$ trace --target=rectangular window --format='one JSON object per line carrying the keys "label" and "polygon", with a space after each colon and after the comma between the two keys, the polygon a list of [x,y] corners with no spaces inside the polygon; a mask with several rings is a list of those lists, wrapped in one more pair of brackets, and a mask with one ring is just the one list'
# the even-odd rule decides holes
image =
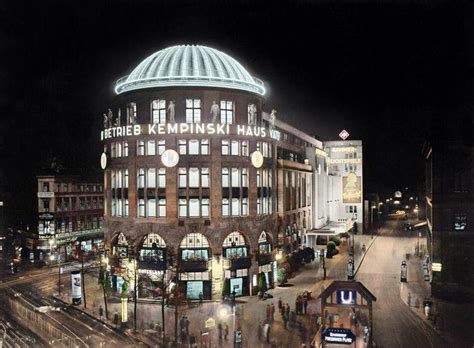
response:
{"label": "rectangular window", "polygon": [[147,145],[146,154],[149,155],[156,155],[156,144],[155,140],[149,140],[147,141]]}
{"label": "rectangular window", "polygon": [[128,141],[124,141],[123,144],[123,157],[128,157]]}
{"label": "rectangular window", "polygon": [[248,187],[248,173],[247,168],[242,168],[241,171],[241,181],[242,187]]}
{"label": "rectangular window", "polygon": [[182,188],[186,188],[187,186],[187,169],[185,168],[179,168],[178,172],[179,178],[179,187]]}
{"label": "rectangular window", "polygon": [[166,123],[166,100],[162,100],[158,99],[160,100],[153,100],[151,105],[152,111],[152,123]]}
{"label": "rectangular window", "polygon": [[209,186],[209,168],[201,168],[201,187],[208,188]]}
{"label": "rectangular window", "polygon": [[145,154],[145,142],[142,140],[137,140],[137,155],[140,156],[144,156]]}
{"label": "rectangular window", "polygon": [[152,198],[154,199],[148,199],[147,202],[147,216],[150,217],[156,217],[156,199]]}
{"label": "rectangular window", "polygon": [[242,141],[241,144],[241,155],[244,156],[248,156],[249,154],[249,142],[247,141]]}
{"label": "rectangular window", "polygon": [[158,143],[158,153],[156,154],[161,155],[162,155],[166,148],[166,145],[165,140],[159,140]]}
{"label": "rectangular window", "polygon": [[187,185],[191,188],[198,188],[199,186],[199,168],[198,168],[193,167],[189,168],[189,176],[188,181],[189,185]]}
{"label": "rectangular window", "polygon": [[240,212],[239,205],[239,199],[237,198],[232,198],[232,204],[231,208],[232,216],[238,216]]}
{"label": "rectangular window", "polygon": [[201,211],[202,217],[209,217],[209,199],[202,199],[201,202]]}
{"label": "rectangular window", "polygon": [[145,169],[141,168],[139,168],[137,175],[137,187],[140,188],[144,188],[145,186]]}
{"label": "rectangular window", "polygon": [[187,141],[183,139],[179,140],[178,141],[178,151],[180,155],[186,155],[187,153]]}
{"label": "rectangular window", "polygon": [[138,202],[138,216],[141,217],[145,217],[145,200],[143,199],[139,199]]}
{"label": "rectangular window", "polygon": [[241,187],[240,186],[239,169],[237,168],[231,168],[231,184],[233,188]]}
{"label": "rectangular window", "polygon": [[243,216],[247,216],[248,214],[248,202],[247,198],[242,198],[241,205],[241,215]]}
{"label": "rectangular window", "polygon": [[222,155],[229,155],[229,140],[225,140],[223,139],[221,143],[222,151]]}
{"label": "rectangular window", "polygon": [[158,215],[160,217],[166,217],[166,199],[161,199],[159,200]]}
{"label": "rectangular window", "polygon": [[220,103],[220,109],[221,123],[224,124],[231,124],[233,123],[234,105],[232,101],[221,100]]}
{"label": "rectangular window", "polygon": [[200,215],[200,208],[199,199],[195,198],[193,198],[189,200],[189,217],[199,217]]}
{"label": "rectangular window", "polygon": [[147,188],[155,188],[156,186],[156,169],[154,168],[148,168],[147,171]]}
{"label": "rectangular window", "polygon": [[200,123],[201,121],[201,108],[200,99],[186,99],[186,123]]}
{"label": "rectangular window", "polygon": [[229,216],[229,200],[227,199],[222,199],[222,216]]}
{"label": "rectangular window", "polygon": [[187,217],[187,203],[186,199],[179,199],[179,217]]}
{"label": "rectangular window", "polygon": [[198,155],[200,150],[199,145],[199,141],[195,139],[190,139],[188,142],[189,146],[189,150],[188,154],[191,155]]}
{"label": "rectangular window", "polygon": [[239,141],[232,140],[231,143],[231,155],[236,156],[240,155],[239,154]]}
{"label": "rectangular window", "polygon": [[209,139],[201,139],[201,154],[204,155],[208,155],[210,153],[209,150]]}
{"label": "rectangular window", "polygon": [[166,169],[164,168],[160,168],[158,172],[158,187],[161,188],[165,188],[166,186]]}
{"label": "rectangular window", "polygon": [[222,168],[222,187],[228,188],[229,186],[229,169],[227,168]]}

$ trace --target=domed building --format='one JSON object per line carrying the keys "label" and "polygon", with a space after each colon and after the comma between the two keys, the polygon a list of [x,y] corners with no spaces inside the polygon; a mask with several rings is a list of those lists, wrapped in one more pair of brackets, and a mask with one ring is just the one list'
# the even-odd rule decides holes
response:
{"label": "domed building", "polygon": [[101,134],[104,145],[103,157],[105,200],[105,217],[104,232],[113,261],[113,281],[117,291],[137,259],[139,297],[153,297],[158,294],[162,279],[173,279],[182,284],[188,299],[217,299],[234,291],[236,296],[255,294],[257,283],[266,282],[267,287],[272,287],[277,273],[272,254],[278,231],[276,180],[276,138],[271,136],[275,131],[262,116],[265,88],[264,83],[250,74],[244,66],[228,55],[215,49],[203,46],[186,45],[169,47],[152,54],[135,67],[130,74],[119,79],[115,86],[116,97],[113,106],[104,116],[104,129]]}

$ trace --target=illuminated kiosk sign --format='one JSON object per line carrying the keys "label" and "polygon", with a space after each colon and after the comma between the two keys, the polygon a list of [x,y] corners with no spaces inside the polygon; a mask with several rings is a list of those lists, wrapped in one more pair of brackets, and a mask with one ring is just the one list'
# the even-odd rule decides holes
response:
{"label": "illuminated kiosk sign", "polygon": [[214,124],[210,123],[206,124],[182,123],[168,123],[164,124],[138,124],[108,128],[102,131],[101,132],[101,140],[114,138],[147,135],[197,134],[210,135],[235,135],[256,137],[260,137],[264,138],[271,135],[270,134],[269,130],[263,127],[242,125]]}
{"label": "illuminated kiosk sign", "polygon": [[340,344],[349,345],[354,343],[356,339],[355,335],[353,334],[351,330],[347,329],[339,328],[328,328],[322,333],[324,342],[328,344]]}
{"label": "illuminated kiosk sign", "polygon": [[356,303],[356,297],[357,293],[355,290],[347,289],[338,289],[337,292],[337,304],[347,304],[351,305]]}

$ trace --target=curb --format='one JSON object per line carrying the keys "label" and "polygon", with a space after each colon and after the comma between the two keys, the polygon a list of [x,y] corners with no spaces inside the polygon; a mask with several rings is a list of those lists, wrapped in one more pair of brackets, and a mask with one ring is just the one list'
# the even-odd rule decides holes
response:
{"label": "curb", "polygon": [[378,237],[378,235],[376,235],[371,241],[370,245],[366,248],[366,250],[362,257],[361,261],[360,261],[358,266],[354,273],[354,277],[356,276],[358,271],[362,264],[368,252],[375,241]]}

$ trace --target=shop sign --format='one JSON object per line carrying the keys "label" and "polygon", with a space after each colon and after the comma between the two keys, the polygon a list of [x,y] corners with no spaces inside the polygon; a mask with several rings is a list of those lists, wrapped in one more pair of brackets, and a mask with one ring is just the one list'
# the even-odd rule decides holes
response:
{"label": "shop sign", "polygon": [[339,304],[345,305],[347,304],[352,305],[356,303],[356,297],[357,293],[356,290],[346,289],[338,289],[337,291],[337,295],[336,300],[338,305]]}
{"label": "shop sign", "polygon": [[39,214],[39,219],[45,221],[49,221],[54,219],[54,215],[51,213],[43,213]]}
{"label": "shop sign", "polygon": [[354,334],[351,330],[347,329],[339,328],[327,328],[322,334],[324,342],[328,344],[340,344],[349,345],[353,344],[356,340],[356,338]]}
{"label": "shop sign", "polygon": [[46,192],[41,191],[37,193],[37,197],[40,198],[53,198],[54,196],[54,192],[48,192],[50,191]]}
{"label": "shop sign", "polygon": [[218,135],[233,135],[257,137],[265,138],[270,135],[269,130],[263,127],[242,125],[238,125],[203,123],[199,124],[189,123],[167,123],[165,124],[139,124],[123,126],[113,127],[101,131],[101,140],[120,137],[125,137],[145,135],[174,135],[189,134]]}

